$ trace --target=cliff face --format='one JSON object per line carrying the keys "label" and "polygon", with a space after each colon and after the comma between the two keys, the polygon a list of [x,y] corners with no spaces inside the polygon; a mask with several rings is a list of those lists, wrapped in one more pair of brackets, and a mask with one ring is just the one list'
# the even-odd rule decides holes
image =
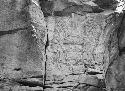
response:
{"label": "cliff face", "polygon": [[[11,0],[6,2],[1,0],[0,2],[5,4],[0,7],[1,11],[0,17],[1,21],[0,32],[0,90],[3,91],[49,91],[112,91],[111,88],[114,91],[125,91],[122,89],[124,86],[124,69],[124,56],[119,56],[119,45],[123,44],[121,48],[123,48],[124,44],[124,37],[121,37],[120,40],[118,38],[119,26],[125,22],[122,22],[123,14],[118,14],[113,11],[109,10],[110,11],[93,12],[94,7],[77,5],[73,3],[66,3],[67,5],[71,5],[70,9],[66,7],[64,10],[60,11],[62,13],[70,13],[61,15],[63,16],[54,15],[44,16],[46,12],[42,12],[41,8],[32,2],[25,2],[25,0],[16,0],[12,3]],[[75,8],[76,6],[81,8],[79,11]],[[87,11],[80,12],[80,10],[85,10]],[[15,17],[10,20],[7,20],[11,18],[11,17]],[[9,5],[12,5],[11,10]],[[9,21],[11,25],[7,24]],[[96,9],[100,9],[97,6]],[[88,11],[91,10],[91,12],[87,12],[88,9]],[[13,25],[15,27],[9,27]]]}

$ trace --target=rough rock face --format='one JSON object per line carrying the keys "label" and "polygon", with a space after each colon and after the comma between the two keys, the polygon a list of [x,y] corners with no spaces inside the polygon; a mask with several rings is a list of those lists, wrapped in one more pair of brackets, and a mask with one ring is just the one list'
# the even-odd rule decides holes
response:
{"label": "rough rock face", "polygon": [[125,28],[125,24],[124,26],[125,22],[125,17],[124,15],[123,20],[120,27],[119,32],[120,30],[119,37],[119,45],[120,49],[123,49],[125,46],[125,30],[124,32]]}
{"label": "rough rock face", "polygon": [[[28,0],[24,2],[24,0],[22,1],[16,0],[12,1],[14,0],[7,1],[5,0],[1,0],[0,3],[0,31],[6,31],[18,28],[22,28],[29,25],[29,21],[28,23],[29,17],[28,12],[26,12],[26,7],[24,7],[26,3],[26,2],[30,1]],[[22,5],[24,9],[23,10],[21,9],[22,7]]]}
{"label": "rough rock face", "polygon": [[[29,19],[33,18],[33,20],[32,20],[34,25],[37,29],[38,30],[40,26],[38,26],[38,23],[36,25],[35,19],[33,16],[34,15],[33,6],[34,5],[30,5],[32,6],[32,8],[31,8],[27,6],[26,8],[27,8],[25,12],[24,10],[24,15],[26,16],[28,11],[28,14],[29,16],[26,17],[26,23],[22,23],[25,24],[28,23],[28,26],[18,26],[18,24],[15,24],[19,27],[10,28],[8,25],[5,24],[5,26],[1,27],[3,29],[0,29],[1,36],[0,37],[0,91],[29,91],[42,90],[43,88],[44,63],[45,59],[44,60],[45,49],[44,44],[45,46],[44,39],[45,35],[43,29],[45,31],[44,26],[45,25],[41,24],[43,30],[40,30],[42,31],[41,33],[39,32],[40,35],[42,40],[38,40],[35,36],[35,35],[39,36],[38,35],[34,33],[34,30],[31,24],[32,23]],[[9,16],[4,16],[2,12],[0,15],[3,17],[0,17],[0,18],[5,17],[4,19],[8,17],[9,18],[11,17]],[[12,26],[13,25],[16,23],[14,23],[10,21]],[[22,24],[20,21],[19,24],[23,25]],[[38,21],[38,17],[36,21],[38,22]],[[3,24],[4,24],[4,22],[0,22]],[[33,87],[35,88],[29,88],[31,87],[30,86]],[[32,17],[30,14],[32,13]],[[12,13],[11,10],[10,12]],[[40,45],[37,44],[39,43]],[[39,86],[39,89],[38,87],[37,86]],[[18,22],[18,20],[16,21]],[[34,38],[33,36],[34,34]],[[37,87],[36,89],[35,87]],[[24,0],[23,1],[21,0],[23,2]],[[35,16],[36,18],[36,15]],[[42,19],[42,16],[41,17]],[[12,20],[13,22],[13,19]],[[6,28],[8,29],[5,29]],[[14,31],[16,32],[13,32]],[[22,85],[24,86],[21,86]]]}
{"label": "rough rock face", "polygon": [[9,35],[10,34],[1,37],[0,40],[0,65],[1,63],[0,69],[1,73],[0,74],[1,79],[6,79],[15,80],[15,82],[19,82],[24,79],[24,83],[25,81],[24,77],[25,78],[27,78],[40,76],[42,77],[38,80],[41,80],[41,84],[43,80],[43,76],[42,76],[44,72],[42,71],[44,70],[42,60],[43,62],[43,56],[36,42],[36,39],[32,37],[31,30],[29,29],[26,30],[20,30],[18,33]]}
{"label": "rough rock face", "polygon": [[[43,13],[39,7],[33,3],[30,3],[23,12],[25,11],[26,15],[29,14],[26,18],[26,23],[19,22],[20,25],[26,25],[22,26],[11,28],[10,27],[11,31],[15,30],[17,32],[2,32],[5,31],[10,31],[8,25],[4,26],[0,31],[2,30],[0,38],[0,91],[113,91],[124,91],[124,82],[122,81],[124,78],[124,54],[119,58],[118,41],[117,36],[118,30],[123,14],[120,14],[112,12],[107,12],[107,11],[99,13],[84,13],[81,15],[75,14],[71,12],[71,16],[54,16],[44,17]],[[16,9],[21,11],[22,6],[24,2],[23,2],[21,6]],[[5,19],[12,16],[5,16],[0,14]],[[20,16],[22,21],[23,17]],[[16,24],[12,22],[12,25]],[[106,87],[104,86],[106,82]],[[18,14],[17,12],[14,14]],[[5,22],[1,22],[2,24]],[[20,1],[25,1],[21,0]]]}
{"label": "rough rock face", "polygon": [[124,81],[125,83],[124,75],[125,77],[124,72],[125,74],[124,69],[125,62],[124,64],[125,57],[124,52],[125,54],[124,48],[124,44],[125,46],[124,41],[124,27],[125,29],[124,24],[124,18],[123,16],[123,20],[119,29],[120,34],[119,35],[119,44],[118,42],[119,46],[119,50],[120,48],[119,52],[119,56],[115,57],[114,59],[110,64],[106,73],[106,79],[105,77],[106,81],[106,82],[108,90],[109,91],[124,91],[125,90],[125,86]]}
{"label": "rough rock face", "polygon": [[[76,85],[80,83],[86,83],[86,81],[85,80],[89,78],[89,76],[93,78],[98,77],[98,79],[104,79],[105,77],[105,73],[107,69],[108,65],[117,54],[118,56],[117,38],[115,29],[117,28],[120,22],[120,18],[117,14],[106,15],[102,13],[99,14],[85,14],[84,16],[80,16],[75,14],[74,13],[72,17],[48,17],[47,21],[48,35],[50,43],[50,44],[47,50],[48,59],[47,62],[47,80],[49,80],[45,83],[52,85],[51,84],[55,82],[54,86],[56,87],[57,82],[58,84],[57,88],[61,87],[61,86],[65,88],[69,86],[70,89]],[[98,74],[93,76],[92,76],[88,74],[94,72]],[[116,23],[117,19],[119,22]],[[112,41],[111,42],[111,43],[108,42]]]}
{"label": "rough rock face", "polygon": [[124,91],[125,89],[125,83],[124,85],[125,81],[125,77],[124,79],[125,74],[123,73],[125,73],[124,69],[125,63],[124,64],[125,56],[123,53],[121,56],[120,56],[116,59],[114,61],[109,67],[106,74],[106,82],[108,91]]}

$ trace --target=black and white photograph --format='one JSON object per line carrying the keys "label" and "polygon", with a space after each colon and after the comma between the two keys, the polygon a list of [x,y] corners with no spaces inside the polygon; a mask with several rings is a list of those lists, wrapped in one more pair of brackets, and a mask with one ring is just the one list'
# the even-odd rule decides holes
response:
{"label": "black and white photograph", "polygon": [[0,0],[0,91],[125,91],[125,0]]}

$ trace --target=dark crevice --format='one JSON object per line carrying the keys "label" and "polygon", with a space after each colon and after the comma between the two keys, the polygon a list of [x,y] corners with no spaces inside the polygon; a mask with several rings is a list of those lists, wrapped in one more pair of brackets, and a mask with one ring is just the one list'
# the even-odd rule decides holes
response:
{"label": "dark crevice", "polygon": [[43,75],[39,75],[37,76],[33,76],[29,78],[43,78]]}
{"label": "dark crevice", "polygon": [[64,84],[66,82],[53,82],[50,84]]}
{"label": "dark crevice", "polygon": [[92,75],[103,74],[103,73],[90,71],[91,72],[87,72],[87,74]]}
{"label": "dark crevice", "polygon": [[[49,41],[48,34],[47,35],[47,40],[45,46],[45,51],[49,45]],[[45,52],[46,54],[46,51]]]}
{"label": "dark crevice", "polygon": [[22,86],[25,86],[34,87],[38,86],[43,87],[44,86],[43,83],[34,81],[31,81],[19,80],[14,81],[18,83]]}
{"label": "dark crevice", "polygon": [[104,90],[106,89],[106,87],[98,86],[92,84],[84,83],[80,83],[76,86],[74,86],[74,89],[78,87],[79,85],[84,84],[85,86],[83,87],[90,86],[91,86]]}
{"label": "dark crevice", "polygon": [[16,68],[13,70],[18,71],[22,70],[20,69],[22,68]]}
{"label": "dark crevice", "polygon": [[63,88],[74,87],[72,86],[60,86],[58,87],[56,88]]}
{"label": "dark crevice", "polygon": [[17,31],[24,30],[31,29],[31,26],[27,26],[29,27],[19,28],[18,28],[6,31],[0,31],[0,36],[6,35],[9,34],[13,34],[19,32]]}
{"label": "dark crevice", "polygon": [[[46,82],[46,74],[47,76],[46,71],[46,61],[45,62],[45,72],[43,80],[44,79],[43,85],[44,84],[43,90],[47,88],[49,88],[45,86]],[[47,61],[47,56],[46,54],[46,59]],[[53,87],[48,87],[51,88]]]}
{"label": "dark crevice", "polygon": [[[122,29],[122,27],[124,25],[124,20],[125,20],[125,11],[124,11],[124,14],[123,16],[122,19],[121,19],[122,21],[121,21],[121,24],[120,24],[117,32],[117,38],[118,38],[118,49],[119,49],[119,56],[121,56],[123,53],[125,53],[125,47],[121,47],[121,43],[120,42],[121,42],[120,39],[122,40],[122,39],[124,36],[123,36],[124,30]],[[121,38],[122,37],[122,38]]]}
{"label": "dark crevice", "polygon": [[86,5],[76,5],[70,6],[66,8],[61,11],[56,11],[52,12],[54,13],[54,16],[69,16],[73,13],[80,15],[80,14],[83,15],[86,13],[99,13],[104,11],[104,10],[96,6],[91,6],[84,4]]}
{"label": "dark crevice", "polygon": [[[43,77],[44,81],[43,83],[45,86],[46,80],[46,61],[45,62],[45,71],[44,69],[45,72]],[[45,46],[45,55],[46,53],[47,48],[49,45],[48,33],[47,36],[47,40]],[[48,60],[47,58],[47,54],[46,56],[46,60]],[[43,91],[45,88],[47,87],[43,87]]]}
{"label": "dark crevice", "polygon": [[121,48],[119,50],[119,56],[120,56],[125,53],[125,47]]}

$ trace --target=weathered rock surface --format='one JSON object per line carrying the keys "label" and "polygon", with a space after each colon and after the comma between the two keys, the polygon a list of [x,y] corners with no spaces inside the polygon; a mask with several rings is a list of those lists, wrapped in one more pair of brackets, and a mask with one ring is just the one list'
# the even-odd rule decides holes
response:
{"label": "weathered rock surface", "polygon": [[[125,22],[125,16],[123,16],[123,19],[121,25],[119,29],[119,33],[120,32],[118,36],[119,36],[119,45],[120,49],[122,49],[125,47],[125,24],[124,26]],[[121,51],[122,51],[123,50],[121,50]]]}
{"label": "weathered rock surface", "polygon": [[[35,31],[32,26],[31,23],[37,28],[37,32],[39,28],[38,23],[39,23],[37,18],[36,17],[38,24],[36,24],[33,11],[33,6],[31,6],[32,8],[31,10],[29,6],[25,7],[24,8],[21,4],[21,7],[17,7],[18,9],[27,8],[23,12],[24,15],[20,16],[22,18],[18,20],[16,19],[12,19],[12,21],[8,20],[12,24],[9,26],[6,22],[1,21],[1,23],[5,26],[0,26],[0,33],[4,33],[0,35],[0,78],[1,82],[0,85],[0,91],[33,91],[43,89],[44,67],[44,62],[42,61],[45,61],[43,54],[45,53],[44,49],[45,45],[43,39],[44,41],[44,31],[40,32],[37,34],[35,34],[34,31]],[[11,18],[11,17],[8,13],[7,15],[6,13],[10,12],[10,14],[13,14],[13,12],[9,10],[6,11],[8,12],[5,12],[6,17],[5,15],[4,17],[4,13],[0,13],[1,19],[6,20],[6,18]],[[40,35],[42,40],[40,40],[35,37],[37,35],[37,37],[39,33]],[[14,10],[14,14],[14,15],[18,14],[18,16],[20,12],[15,11],[15,9],[11,9]],[[1,8],[2,11],[7,8],[5,6],[3,9]],[[25,20],[26,21],[24,23],[20,22],[21,19],[21,21]],[[22,3],[25,3],[25,0],[21,0]],[[0,1],[1,2],[5,2],[3,3],[8,4],[8,2]],[[16,23],[12,22],[16,20],[18,23],[14,24]],[[20,17],[17,17],[12,15],[12,17],[19,18]],[[34,20],[31,20],[31,16],[32,18]],[[15,25],[18,27],[13,27]],[[42,23],[41,26],[44,26]],[[12,32],[8,31],[11,30]],[[32,88],[30,87],[35,86]],[[17,5],[17,3],[14,4]],[[17,26],[20,25],[22,26]],[[8,32],[3,32],[6,31]],[[40,45],[37,44],[39,43]],[[28,17],[27,15],[28,13]],[[16,28],[16,32],[15,30]],[[34,38],[33,36],[34,34]]]}
{"label": "weathered rock surface", "polygon": [[[17,23],[13,23],[14,19],[12,19],[11,25],[16,25],[17,27],[10,28],[8,25],[6,25],[0,29],[0,31],[6,31],[16,29],[19,31],[13,32],[6,32],[0,35],[0,91],[60,91],[113,91],[124,91],[124,55],[120,56],[117,54],[119,53],[118,46],[118,40],[117,36],[118,28],[121,23],[121,21],[123,14],[114,13],[113,11],[109,12],[107,11],[99,13],[84,13],[81,15],[71,12],[70,16],[54,16],[44,17],[43,13],[41,10],[41,8],[33,3],[30,3],[24,10],[27,16],[25,22],[19,22],[19,27]],[[4,19],[0,17],[0,19],[6,20],[7,16],[9,18],[13,17],[10,15],[5,13],[6,16],[4,16],[4,13],[0,15],[5,18]],[[16,8],[18,12],[22,9],[23,5],[27,2],[22,2],[21,6]],[[14,9],[15,14],[7,9],[6,11],[11,13],[15,15],[18,14]],[[23,21],[23,17],[20,19],[18,19]],[[106,86],[104,85],[106,81]]]}
{"label": "weathered rock surface", "polygon": [[[118,33],[116,33],[118,37],[119,41],[118,39],[118,43],[115,43],[119,45],[115,46],[120,48],[118,49],[120,49],[118,53],[119,53],[119,55],[117,54],[116,56],[112,57],[112,62],[110,63],[106,73],[106,79],[105,77],[106,81],[106,82],[108,90],[109,91],[124,91],[125,89],[124,81],[125,83],[124,76],[124,57],[125,59],[124,52],[125,54],[124,47],[124,36],[125,38],[124,33],[124,15],[121,23],[121,25],[118,30]],[[115,41],[114,43],[112,42],[113,44],[114,46]],[[113,39],[112,41],[114,40],[114,37]]]}
{"label": "weathered rock surface", "polygon": [[[69,86],[73,87],[73,86],[78,84],[79,83],[87,83],[85,80],[90,76],[86,74],[89,72],[96,72],[101,74],[97,75],[99,74],[95,75],[100,79],[103,79],[109,63],[111,62],[114,57],[118,55],[118,47],[117,43],[118,43],[116,34],[115,30],[118,26],[120,23],[120,16],[117,16],[117,14],[106,15],[99,13],[101,14],[85,14],[84,16],[80,16],[76,14],[75,14],[71,17],[48,17],[47,26],[48,30],[48,34],[50,42],[50,44],[48,48],[47,57],[48,57],[47,64],[47,79],[46,83],[49,84],[56,82],[54,86],[58,88],[59,84],[62,86]],[[91,79],[92,82],[94,79],[93,77],[93,80]],[[58,86],[55,85],[58,83]],[[89,79],[92,77],[91,75]],[[111,42],[111,43],[108,42],[112,41]],[[88,83],[91,84],[91,82]],[[114,19],[119,19],[117,20]],[[117,23],[115,22],[118,21]]]}
{"label": "weathered rock surface", "polygon": [[[26,10],[27,8],[25,6],[26,2],[28,2],[28,0],[26,1],[22,0],[24,1],[20,0],[12,1],[13,0],[8,1],[4,0],[1,0],[0,3],[0,31],[6,31],[18,28],[22,28],[28,26],[29,26],[29,21],[28,23],[29,17],[28,11],[27,13]],[[22,9],[23,7],[23,11]]]}

